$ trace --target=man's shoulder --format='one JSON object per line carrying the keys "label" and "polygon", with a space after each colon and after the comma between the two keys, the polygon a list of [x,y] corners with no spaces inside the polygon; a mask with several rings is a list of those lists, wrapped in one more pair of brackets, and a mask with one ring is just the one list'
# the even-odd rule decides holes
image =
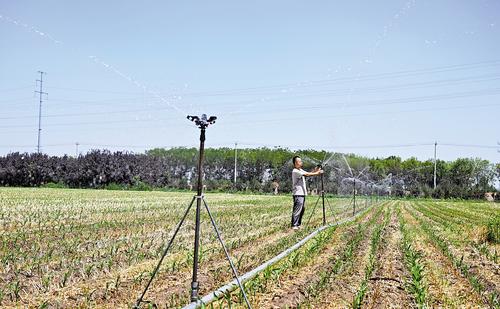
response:
{"label": "man's shoulder", "polygon": [[303,175],[307,172],[302,169],[299,169],[295,168],[292,170],[292,174]]}

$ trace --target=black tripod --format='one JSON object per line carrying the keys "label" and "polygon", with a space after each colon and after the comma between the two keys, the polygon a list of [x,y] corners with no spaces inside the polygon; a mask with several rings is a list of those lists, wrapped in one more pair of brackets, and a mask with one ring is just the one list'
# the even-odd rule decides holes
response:
{"label": "black tripod", "polygon": [[196,302],[199,300],[198,263],[198,259],[200,236],[200,220],[201,204],[203,204],[210,218],[212,226],[223,249],[226,257],[230,265],[233,274],[240,288],[248,308],[252,308],[241,283],[236,269],[229,255],[226,247],[221,237],[220,233],[206,201],[203,195],[203,186],[202,182],[203,176],[203,163],[204,153],[205,131],[208,126],[215,123],[216,117],[212,115],[208,120],[206,115],[202,114],[201,119],[197,116],[187,116],[188,119],[194,122],[201,129],[198,168],[198,174],[197,195],[193,197],[182,218],[175,229],[174,233],[162,255],[144,290],[141,295],[137,300],[134,308],[140,308],[141,303],[146,302],[143,299],[150,285],[157,273],[175,238],[179,230],[186,218],[195,200],[196,200],[195,235],[193,261],[193,272],[191,286],[191,302]]}
{"label": "black tripod", "polygon": [[[311,213],[306,224],[307,227],[318,205],[320,200],[322,201],[322,207],[323,225],[326,225],[326,217],[325,200],[331,210],[332,208],[332,207],[329,201],[325,196],[324,183],[324,174],[321,174],[320,177],[321,189],[321,193],[318,197]],[[333,214],[333,210],[332,209],[332,214]],[[317,166],[320,167],[322,166]]]}

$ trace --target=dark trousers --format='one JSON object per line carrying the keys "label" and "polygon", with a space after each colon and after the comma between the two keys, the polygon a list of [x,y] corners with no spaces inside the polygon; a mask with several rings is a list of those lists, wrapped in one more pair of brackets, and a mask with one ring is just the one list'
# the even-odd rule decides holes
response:
{"label": "dark trousers", "polygon": [[305,196],[299,195],[294,195],[293,198],[293,207],[291,223],[292,227],[301,225],[301,221],[304,213],[305,207]]}

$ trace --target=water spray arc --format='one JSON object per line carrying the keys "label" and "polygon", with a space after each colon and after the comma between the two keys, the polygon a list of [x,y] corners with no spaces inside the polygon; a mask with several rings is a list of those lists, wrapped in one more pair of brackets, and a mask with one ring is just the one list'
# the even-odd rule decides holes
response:
{"label": "water spray arc", "polygon": [[[85,55],[81,53],[81,50],[62,41],[57,39],[50,34],[32,25],[23,22],[0,13],[0,21],[4,21],[24,29],[29,32],[37,35],[60,47],[64,47],[75,56],[82,57],[95,63],[137,87],[144,93],[150,94],[183,116],[187,114],[181,107],[167,99],[157,91],[152,90],[143,82],[126,73],[118,68],[104,61],[100,58],[94,55]],[[42,77],[38,80],[42,85]],[[40,74],[45,74],[47,73],[39,71]]]}
{"label": "water spray arc", "polygon": [[[322,203],[322,223],[324,227],[327,223],[326,218],[326,205],[327,203],[329,207],[332,214],[334,218],[334,221],[336,221],[335,216],[335,214],[329,200],[325,196],[324,178],[324,174],[323,172],[320,176],[320,194],[317,199],[309,217],[307,221],[306,226],[308,226],[312,217],[314,214],[318,204],[321,199]],[[316,167],[320,169],[324,169],[323,164],[325,161],[324,159],[322,163],[317,165]]]}
{"label": "water spray arc", "polygon": [[203,194],[203,172],[204,150],[206,135],[206,129],[216,121],[217,117],[213,116],[207,117],[205,113],[201,117],[188,115],[187,118],[194,123],[200,130],[200,140],[198,164],[198,172],[197,195],[193,197],[184,214],[181,220],[176,227],[174,233],[162,255],[145,288],[140,296],[135,303],[134,308],[140,308],[141,303],[149,303],[143,299],[150,285],[157,273],[175,238],[180,228],[184,222],[195,200],[196,200],[195,231],[195,235],[193,253],[193,268],[191,286],[191,294],[190,298],[191,302],[195,304],[199,302],[199,288],[198,273],[199,255],[200,233],[200,217],[202,204],[207,212],[214,230],[224,252],[233,274],[242,293],[244,299],[248,308],[252,308],[249,302],[243,286],[240,281],[237,271],[230,257],[227,249],[223,241],[218,228]]}
{"label": "water spray arc", "polygon": [[[387,182],[387,178],[379,181],[372,180],[372,176],[369,172],[369,166],[366,166],[359,171],[351,166],[348,160],[344,154],[337,153],[333,153],[324,160],[324,164],[329,166],[337,171],[340,181],[339,185],[343,188],[344,194],[350,197],[349,205],[352,205],[352,213],[353,215],[360,211],[362,207],[361,200],[359,200],[360,192],[365,196],[364,203],[366,208],[369,205],[373,204],[374,199],[372,194],[376,193],[376,200],[378,203],[378,194],[382,191],[386,190],[391,186],[385,182]],[[334,162],[337,162],[338,167],[333,166]],[[338,158],[334,160],[334,159],[337,154]]]}

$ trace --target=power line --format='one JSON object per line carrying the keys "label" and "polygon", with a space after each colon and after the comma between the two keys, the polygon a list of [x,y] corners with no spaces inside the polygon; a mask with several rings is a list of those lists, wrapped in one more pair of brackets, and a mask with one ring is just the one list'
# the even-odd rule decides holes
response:
{"label": "power line", "polygon": [[[345,114],[326,115],[322,115],[322,119],[327,118],[358,117],[363,116],[372,116],[396,114],[435,111],[444,111],[460,109],[477,109],[489,107],[496,107],[500,106],[500,103],[493,103],[489,104],[449,106],[447,107],[406,110],[382,112],[365,112]],[[84,126],[87,125],[102,125],[124,123],[129,123],[150,122],[154,120],[150,119],[135,119],[133,120],[119,120],[113,121],[107,120],[99,121],[81,122],[59,123],[48,124],[44,127]],[[256,119],[252,120],[252,123],[274,123],[278,124],[284,121],[299,120],[307,119],[309,116],[303,115],[298,117],[263,119]],[[30,125],[2,125],[0,128],[6,129],[15,128],[28,128],[33,127]],[[218,121],[222,124],[227,125],[241,125],[241,121],[233,121]],[[167,123],[160,126],[178,126],[180,125],[187,126],[189,125],[181,124]],[[317,114],[310,117],[317,118]],[[161,118],[156,120],[161,121]],[[128,128],[132,128],[129,125]],[[148,129],[149,127],[143,127]]]}
{"label": "power line", "polygon": [[56,87],[52,86],[47,88],[51,89],[64,90],[80,92],[98,93],[107,94],[119,94],[138,95],[142,93],[134,92],[112,91],[101,90],[89,89],[76,88],[66,87]]}
{"label": "power line", "polygon": [[[31,148],[34,146],[32,145],[0,145],[0,148]],[[74,144],[60,143],[62,144],[48,144],[44,145],[44,148],[50,147],[54,147],[69,146]]]}
{"label": "power line", "polygon": [[[132,97],[128,98],[115,98],[111,99],[93,100],[78,100],[67,98],[51,98],[51,102],[62,102],[58,104],[51,104],[51,106],[55,106],[62,105],[67,106],[69,102],[73,105],[86,105],[84,106],[93,105],[103,105],[107,106],[113,102],[119,102],[120,104],[127,103],[133,103],[142,102],[143,97]],[[11,100],[7,99],[1,101],[12,103],[10,102],[27,101],[26,105],[31,103],[27,102],[32,99],[30,98],[19,99]],[[18,107],[24,104],[5,104],[2,106],[11,106]],[[156,101],[159,102],[161,101]]]}
{"label": "power line", "polygon": [[[419,76],[423,73],[428,74],[445,72],[451,70],[468,70],[485,66],[500,65],[500,60],[494,60],[485,62],[462,64],[446,66],[441,66],[432,68],[424,69],[389,72],[353,77],[348,77],[332,79],[322,79],[310,81],[278,84],[272,85],[230,89],[209,91],[189,92],[180,92],[173,95],[192,96],[208,96],[233,95],[243,91],[293,87],[308,87],[322,85],[326,83],[350,82],[348,81],[357,82],[367,80],[379,79],[384,77],[391,78],[401,77],[402,73],[406,77],[412,77],[414,73]],[[82,92],[112,94],[122,94],[139,95],[143,93],[135,92],[111,91],[69,87],[58,87],[50,86],[49,89],[55,89]]]}
{"label": "power line", "polygon": [[[459,82],[479,82],[490,81],[499,79],[499,75],[484,75],[454,79],[449,79],[426,82],[405,84],[382,87],[376,87],[357,89],[353,93],[351,89],[347,89],[335,91],[322,91],[276,98],[266,100],[266,102],[273,101],[296,99],[311,97],[324,97],[340,95],[370,93],[384,91],[391,91],[405,89],[411,89],[425,87],[433,87],[452,84]],[[469,92],[455,93],[421,97],[396,99],[390,100],[354,103],[351,103],[347,106],[343,106],[343,108],[347,107],[392,104],[400,104],[427,101],[457,98],[480,95],[492,95],[497,94],[499,89],[484,90]],[[129,110],[102,112],[97,112],[73,114],[58,114],[41,116],[42,118],[51,117],[67,117],[85,115],[117,114],[122,113],[131,113],[143,111],[154,111],[158,109],[136,109]],[[117,99],[113,99],[97,101],[87,101],[67,99],[53,99],[50,101],[61,101],[65,103],[72,102],[86,104],[101,103],[115,101],[122,101],[119,103],[124,103],[122,98]],[[312,106],[308,105],[288,106],[287,109],[294,109],[298,110],[303,109],[315,109],[330,108],[334,106],[331,104],[327,106],[322,105]],[[14,117],[1,117],[0,119],[8,120],[11,119],[27,119],[32,118],[29,116],[18,116]],[[245,103],[256,103],[256,101],[252,100]],[[495,77],[488,79],[483,79],[486,77]],[[272,112],[268,108],[265,112]],[[222,105],[218,104],[219,108]],[[239,102],[240,104],[246,102]]]}
{"label": "power line", "polygon": [[[472,105],[465,105],[422,109],[404,110],[400,111],[378,112],[353,113],[347,114],[322,115],[322,118],[336,118],[349,117],[372,116],[395,114],[434,111],[444,111],[458,109],[475,109],[500,106],[500,103],[490,103],[492,104]],[[133,120],[118,120],[114,121],[106,120],[100,121],[80,122],[60,123],[46,124],[45,127],[54,127],[96,125],[102,125],[122,123],[129,123],[150,122],[154,120],[150,119],[135,119]],[[274,123],[278,124],[284,121],[299,120],[307,119],[309,116],[303,115],[298,117],[263,119],[254,119],[251,123]],[[30,125],[4,125],[0,127],[7,129],[12,128],[28,128],[33,127]],[[220,121],[221,124],[228,125],[240,125],[241,121]],[[177,124],[170,123],[166,124],[162,124],[161,126],[178,126],[184,124]],[[318,118],[315,114],[313,117]],[[156,120],[161,121],[161,118]],[[148,129],[149,127],[143,127]]]}
{"label": "power line", "polygon": [[32,97],[25,97],[21,98],[5,99],[0,100],[0,102],[9,102],[9,103],[13,102],[26,101],[30,100],[30,101],[34,98]]}
{"label": "power line", "polygon": [[[365,112],[346,114],[321,115],[321,119],[326,119],[348,117],[371,116],[408,113],[422,112],[435,111],[444,111],[458,109],[476,109],[488,107],[496,107],[500,106],[500,103],[490,103],[492,104],[470,105],[453,106],[447,107],[406,110],[397,111],[375,112]],[[312,118],[318,119],[317,114],[309,116],[303,115],[299,117],[280,118],[264,119],[256,119],[252,120],[252,124],[259,123],[268,123],[281,124],[285,121],[302,120]],[[241,121],[230,121],[228,122],[219,122],[225,125],[241,125]]]}
{"label": "power line", "polygon": [[[310,81],[276,84],[272,85],[218,90],[211,91],[168,93],[174,96],[182,95],[183,96],[207,96],[230,95],[234,95],[241,92],[245,92],[250,95],[249,90],[274,89],[279,89],[292,87],[299,88],[304,88],[325,85],[349,82],[355,82],[376,80],[392,78],[411,77],[420,76],[424,74],[431,74],[447,72],[452,72],[462,70],[471,70],[486,67],[488,68],[500,65],[500,60],[493,60],[489,61],[479,62],[433,67],[424,69],[406,70],[359,76],[330,79],[321,79]],[[109,94],[119,94],[142,95],[143,93],[116,91],[109,91],[92,89],[88,89],[65,87],[58,87],[50,86],[49,89],[54,89],[74,91]],[[25,87],[13,88],[17,89],[27,88]]]}
{"label": "power line", "polygon": [[[405,148],[420,147],[437,146],[437,142],[419,143],[395,144],[367,145],[335,145],[326,147],[314,145],[313,146],[309,145],[267,144],[261,143],[240,142],[236,143],[222,143],[215,146],[220,147],[236,149],[236,145],[245,146],[263,147],[274,148],[313,149],[319,149],[327,151],[333,151],[341,149],[384,149]],[[86,142],[82,143],[77,142],[75,145],[91,147],[93,146],[98,147],[111,147],[115,148],[119,147],[126,148],[164,148],[187,147],[186,145],[157,145],[145,144],[141,145],[123,144],[113,144],[91,143]],[[484,149],[498,149],[500,143],[497,145],[465,144],[443,143],[439,143],[440,146],[458,147],[462,147]],[[59,143],[57,144],[47,144],[43,147],[51,147],[72,146],[76,143]],[[0,145],[3,148],[14,147],[25,148],[32,147],[32,145]]]}
{"label": "power line", "polygon": [[34,85],[30,85],[28,86],[24,86],[13,88],[4,89],[0,90],[2,93],[7,92],[12,92],[20,90],[29,89],[27,88],[32,88],[33,86]]}
{"label": "power line", "polygon": [[[291,145],[287,145],[283,144],[279,145],[266,144],[254,143],[243,142],[239,142],[238,145],[245,146],[254,146],[272,148],[279,148],[302,149],[318,149],[327,151],[331,151],[347,149],[390,149],[401,148],[424,147],[434,146],[437,147],[437,142],[431,143],[421,143],[399,144],[366,145],[352,145],[354,146],[341,145],[325,147],[321,146]],[[500,142],[498,146],[492,145],[464,144],[439,143],[440,146],[458,147],[462,147],[482,149],[498,149],[500,146]]]}
{"label": "power line", "polygon": [[336,149],[365,149],[388,148],[401,148],[408,147],[429,146],[434,144],[432,143],[419,143],[397,144],[370,145],[357,145],[351,146],[343,145],[330,146],[326,148],[322,146],[318,146],[310,145],[309,146],[303,145],[276,144],[268,144],[247,142],[243,142],[239,141],[237,145],[250,146],[256,146],[272,148],[292,148],[315,149],[331,150]]}
{"label": "power line", "polygon": [[[79,146],[94,147],[100,147],[121,148],[145,148],[149,149],[158,148],[168,148],[181,147],[183,146],[163,145],[156,146],[154,145],[122,145],[110,144],[88,143],[80,143],[68,143],[52,144],[48,144],[44,145],[44,148],[64,147],[69,146],[76,146],[76,151],[79,152]],[[34,145],[0,145],[0,148],[32,148]]]}
{"label": "power line", "polygon": [[456,147],[475,148],[492,149],[496,149],[500,146],[485,145],[469,144],[461,144],[443,143],[438,144],[442,146]]}
{"label": "power line", "polygon": [[[106,120],[100,121],[78,122],[60,123],[50,124],[46,124],[45,127],[56,127],[75,126],[98,125],[114,124],[121,123],[125,123],[129,124],[133,123],[152,122],[154,119],[134,119],[132,120],[118,120],[114,121]],[[162,127],[180,126],[193,127],[186,124],[180,124],[169,122],[171,123],[161,124],[160,126],[156,126],[155,128]],[[30,125],[15,125],[11,126],[0,126],[0,128],[28,128],[33,127]],[[168,121],[171,119],[157,119],[155,121]],[[131,126],[127,126],[127,128],[131,128]]]}
{"label": "power line", "polygon": [[[412,97],[387,100],[377,100],[362,102],[349,103],[349,105],[344,104],[343,108],[359,107],[366,106],[377,106],[395,104],[403,104],[423,102],[441,100],[445,100],[480,96],[495,95],[500,94],[500,88],[494,88],[492,89],[485,89],[473,91],[442,94],[428,96]],[[46,115],[41,117],[46,118],[69,117],[91,115],[109,115],[126,113],[147,112],[152,112],[164,110],[169,110],[170,108],[163,107],[163,108],[136,109],[113,111],[98,112],[76,113],[66,113]],[[325,105],[299,105],[286,107],[289,110],[298,110],[305,109],[309,110],[316,109],[334,108],[342,105],[342,103]],[[0,119],[6,120],[23,119],[29,119],[35,116],[14,116],[12,117],[0,117]],[[266,113],[277,111],[281,113],[283,112],[280,107],[278,110],[266,109]],[[248,113],[257,113],[258,111],[253,112],[245,112]]]}
{"label": "power line", "polygon": [[[349,103],[349,106],[345,106],[343,107],[358,106],[362,106],[411,103],[418,102],[438,100],[448,99],[463,98],[473,96],[493,95],[500,94],[500,88],[492,88],[486,89],[465,92],[460,92],[427,96],[403,98],[388,100],[378,100],[362,102]],[[152,108],[150,109],[139,109],[116,111],[83,113],[73,114],[60,114],[41,116],[44,117],[61,117],[77,115],[87,115],[112,114],[126,113],[144,111],[155,111],[167,108]],[[272,101],[280,101],[313,97],[324,97],[344,95],[346,93],[329,92],[331,93],[313,93],[294,96],[282,97],[265,100],[265,103]],[[104,102],[120,101],[120,103],[125,103],[119,99],[114,99],[99,101],[85,101],[65,99],[56,99],[52,98],[51,101],[72,102],[81,103],[86,105],[96,103],[99,105],[103,105],[110,106]],[[336,106],[331,104],[325,105],[302,105],[288,106],[287,109],[313,109],[333,107]],[[8,120],[9,119],[17,119],[30,118],[33,116],[19,116],[15,117],[0,117],[0,119]],[[231,105],[246,103],[258,103],[254,100],[247,100],[249,101],[232,102]],[[139,99],[136,101],[126,101],[124,102],[136,103]],[[366,93],[357,92],[356,95],[364,94]],[[217,104],[218,108],[225,105]],[[374,89],[384,89],[383,87],[381,88],[371,88]],[[343,103],[337,103],[337,105],[341,105]],[[267,107],[266,112],[270,111]],[[24,101],[29,99],[20,99]],[[20,106],[16,103],[16,107]],[[59,104],[51,104],[55,105]]]}
{"label": "power line", "polygon": [[[289,88],[289,90],[276,93],[276,91],[264,93],[251,93],[239,94],[242,95],[248,96],[265,95],[273,95],[281,97],[289,97],[297,94],[301,96],[320,96],[325,95],[334,96],[367,94],[405,90],[440,87],[460,84],[465,83],[475,83],[490,82],[499,80],[500,76],[497,72],[493,74],[488,74],[476,76],[472,76],[449,79],[441,79],[422,82],[416,82],[377,87],[354,88],[352,87],[341,89],[327,89],[304,92],[300,89],[293,88]],[[232,96],[236,96],[238,94],[232,94]]]}
{"label": "power line", "polygon": [[[500,94],[500,88],[493,88],[489,89],[485,89],[465,92],[461,92],[424,96],[377,100],[353,102],[338,102],[335,104],[330,103],[318,105],[305,104],[301,105],[288,105],[286,110],[300,110],[304,109],[308,110],[317,109],[333,108],[342,106],[344,108],[356,107],[389,105],[402,104],[417,103],[424,102],[466,98],[471,97],[496,95]],[[266,106],[266,113],[275,112],[283,113],[282,107],[277,107],[273,110]],[[245,111],[244,114],[253,113],[260,113],[260,111]],[[279,100],[295,99],[297,98],[280,98]],[[274,101],[273,99],[268,101]]]}
{"label": "power line", "polygon": [[[73,113],[51,114],[42,116],[42,118],[47,118],[68,117],[80,116],[95,115],[103,115],[118,114],[127,113],[148,112],[152,112],[165,111],[171,109],[169,108],[163,108],[159,109],[137,109],[127,110],[111,111],[99,112],[77,113]],[[23,119],[30,119],[34,117],[35,116],[19,116],[15,117],[0,117],[0,119],[4,120]]]}
{"label": "power line", "polygon": [[500,65],[500,60],[488,61],[463,64],[445,66],[423,69],[400,71],[351,77],[315,80],[307,82],[301,82],[277,84],[268,86],[241,88],[237,89],[206,92],[183,93],[182,96],[204,96],[233,95],[237,93],[249,93],[249,91],[275,89],[281,90],[283,88],[296,87],[308,87],[322,85],[327,85],[333,83],[337,84],[341,83],[367,81],[384,79],[419,76],[421,75],[448,72],[453,72],[459,70],[468,70],[486,67],[491,68],[489,67]]}
{"label": "power line", "polygon": [[229,106],[233,106],[237,104],[249,104],[256,105],[260,103],[266,103],[280,101],[287,101],[288,105],[290,100],[294,100],[308,98],[322,98],[344,96],[357,96],[369,94],[389,92],[404,90],[408,90],[428,88],[433,88],[461,84],[466,82],[469,83],[488,82],[495,81],[500,79],[500,75],[495,74],[493,78],[483,79],[467,78],[453,79],[437,80],[417,83],[413,83],[394,85],[379,87],[374,87],[350,89],[324,90],[305,93],[293,92],[283,93],[270,98],[258,99],[250,99],[235,101],[231,101],[214,104],[214,106],[220,107]]}

